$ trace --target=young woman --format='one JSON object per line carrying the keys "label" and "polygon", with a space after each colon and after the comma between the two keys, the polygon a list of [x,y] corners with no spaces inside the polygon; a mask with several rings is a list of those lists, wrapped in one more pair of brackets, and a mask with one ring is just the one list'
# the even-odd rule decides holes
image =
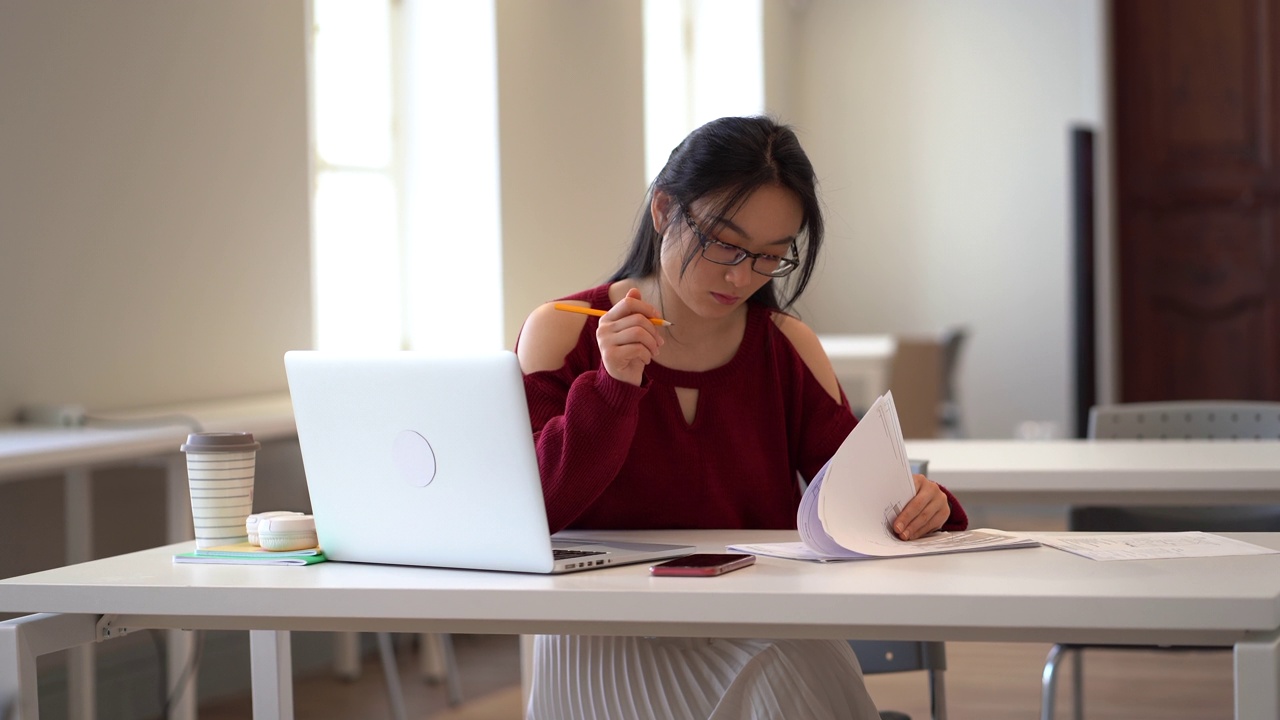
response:
{"label": "young woman", "polygon": [[[812,478],[857,423],[815,333],[787,311],[800,296],[813,273],[824,232],[812,166],[791,129],[764,117],[717,119],[692,132],[675,150],[651,186],[644,213],[625,260],[607,283],[560,300],[608,311],[598,319],[541,305],[526,320],[518,344],[551,528],[794,528],[801,491],[796,477]],[[844,642],[539,636],[535,643],[535,676],[529,718],[877,718],[855,657]],[[963,511],[949,492],[922,476],[915,476],[917,492],[893,524],[904,540],[968,525]]]}

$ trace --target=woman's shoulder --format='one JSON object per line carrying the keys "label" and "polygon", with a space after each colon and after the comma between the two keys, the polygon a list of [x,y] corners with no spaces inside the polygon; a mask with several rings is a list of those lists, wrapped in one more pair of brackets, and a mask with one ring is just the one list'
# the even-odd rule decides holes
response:
{"label": "woman's shoulder", "polygon": [[613,283],[605,283],[557,299],[544,304],[535,309],[536,312],[556,303],[568,303],[603,309],[611,308],[610,294]]}
{"label": "woman's shoulder", "polygon": [[557,311],[554,305],[563,303],[602,309],[609,307],[609,284],[604,284],[547,302],[535,308],[526,319],[520,331],[516,349],[522,370],[526,374],[543,371],[553,371],[563,367],[566,357],[578,346],[587,323],[596,319],[582,314]]}
{"label": "woman's shoulder", "polygon": [[806,324],[797,317],[778,310],[770,310],[771,324],[786,340],[813,376],[832,397],[839,401],[840,397],[839,384],[833,367],[816,333]]}

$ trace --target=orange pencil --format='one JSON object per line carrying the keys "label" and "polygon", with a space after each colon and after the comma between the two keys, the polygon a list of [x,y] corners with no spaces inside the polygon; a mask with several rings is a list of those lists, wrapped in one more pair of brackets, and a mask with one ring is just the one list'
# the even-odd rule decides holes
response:
{"label": "orange pencil", "polygon": [[[554,308],[558,310],[594,316],[599,317],[604,315],[607,311],[589,307],[585,307],[561,303],[555,303]],[[674,324],[660,318],[648,318],[650,322],[656,326],[670,326]]]}

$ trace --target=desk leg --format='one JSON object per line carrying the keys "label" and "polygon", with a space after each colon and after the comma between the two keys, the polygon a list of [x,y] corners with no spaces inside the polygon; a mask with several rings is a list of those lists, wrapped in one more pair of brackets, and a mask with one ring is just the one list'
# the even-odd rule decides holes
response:
{"label": "desk leg", "polygon": [[447,687],[449,706],[461,705],[463,698],[460,675],[451,635],[447,633],[423,633],[418,636],[421,644],[419,654],[420,672],[425,680],[430,683],[446,682]]}
{"label": "desk leg", "polygon": [[1235,699],[1235,720],[1273,720],[1280,717],[1280,632],[1274,632],[1250,640],[1236,643],[1234,651]]}
{"label": "desk leg", "polygon": [[38,694],[36,657],[22,637],[21,627],[14,625],[27,617],[0,623],[0,718],[11,718],[15,720],[36,720],[38,716]]}
{"label": "desk leg", "polygon": [[[195,642],[194,633],[190,631],[172,630],[166,632],[166,679],[167,697],[173,698],[168,714],[168,720],[196,720],[198,705],[196,672],[186,673],[186,679],[182,680],[195,651]],[[177,687],[180,680],[185,687]]]}
{"label": "desk leg", "polygon": [[353,681],[359,678],[361,674],[360,634],[356,632],[345,631],[333,633],[334,649],[333,669],[336,675],[344,680]]}
{"label": "desk leg", "polygon": [[[177,687],[193,656],[195,641],[194,632],[179,630],[166,631],[167,659],[166,669],[168,696],[175,698],[168,715],[169,720],[194,720],[197,715],[198,700],[197,693],[198,682],[196,672],[186,675],[185,688]],[[186,472],[185,454],[173,454],[165,457],[166,487],[166,543],[186,542],[194,537],[193,521],[190,509],[189,484]]]}
{"label": "desk leg", "polygon": [[420,645],[419,654],[419,672],[428,683],[437,683],[447,678],[447,670],[443,643],[439,634],[435,633],[420,633],[419,638]]}
{"label": "desk leg", "polygon": [[39,720],[36,658],[41,655],[93,643],[96,638],[96,617],[87,615],[37,614],[0,622],[0,717],[10,720]]}
{"label": "desk leg", "polygon": [[292,677],[290,631],[276,631],[250,630],[253,720],[293,720]]}
{"label": "desk leg", "polygon": [[[92,546],[93,528],[91,470],[86,466],[66,469],[64,476],[64,528],[67,564],[71,565],[93,560]],[[67,655],[68,689],[68,717],[72,720],[95,720],[96,709],[95,644],[89,644],[70,648]]]}

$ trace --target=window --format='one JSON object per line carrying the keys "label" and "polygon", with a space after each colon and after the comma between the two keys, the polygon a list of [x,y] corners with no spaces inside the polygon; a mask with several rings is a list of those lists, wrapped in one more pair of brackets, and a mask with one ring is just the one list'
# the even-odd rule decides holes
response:
{"label": "window", "polygon": [[500,236],[497,171],[496,63],[493,2],[471,1],[361,2],[313,0],[314,38],[312,54],[315,157],[313,268],[316,348],[361,350],[491,348],[502,347]]}
{"label": "window", "polygon": [[[503,347],[495,13],[493,0],[313,0],[312,78],[315,150],[313,265],[316,348],[358,350],[492,348]],[[717,116],[763,112],[762,0],[645,0],[646,171],[652,178],[677,142],[699,124]]]}
{"label": "window", "polygon": [[645,122],[646,172],[650,180],[663,168],[672,149],[692,130],[710,120],[727,115],[755,115],[764,112],[763,49],[763,0],[645,0],[644,11]]}
{"label": "window", "polygon": [[391,13],[389,4],[314,0],[313,95],[315,158],[313,268],[316,347],[323,349],[392,349],[402,346],[403,313],[399,267],[401,253],[399,184],[394,159],[399,154],[393,124],[396,113],[392,93]]}

